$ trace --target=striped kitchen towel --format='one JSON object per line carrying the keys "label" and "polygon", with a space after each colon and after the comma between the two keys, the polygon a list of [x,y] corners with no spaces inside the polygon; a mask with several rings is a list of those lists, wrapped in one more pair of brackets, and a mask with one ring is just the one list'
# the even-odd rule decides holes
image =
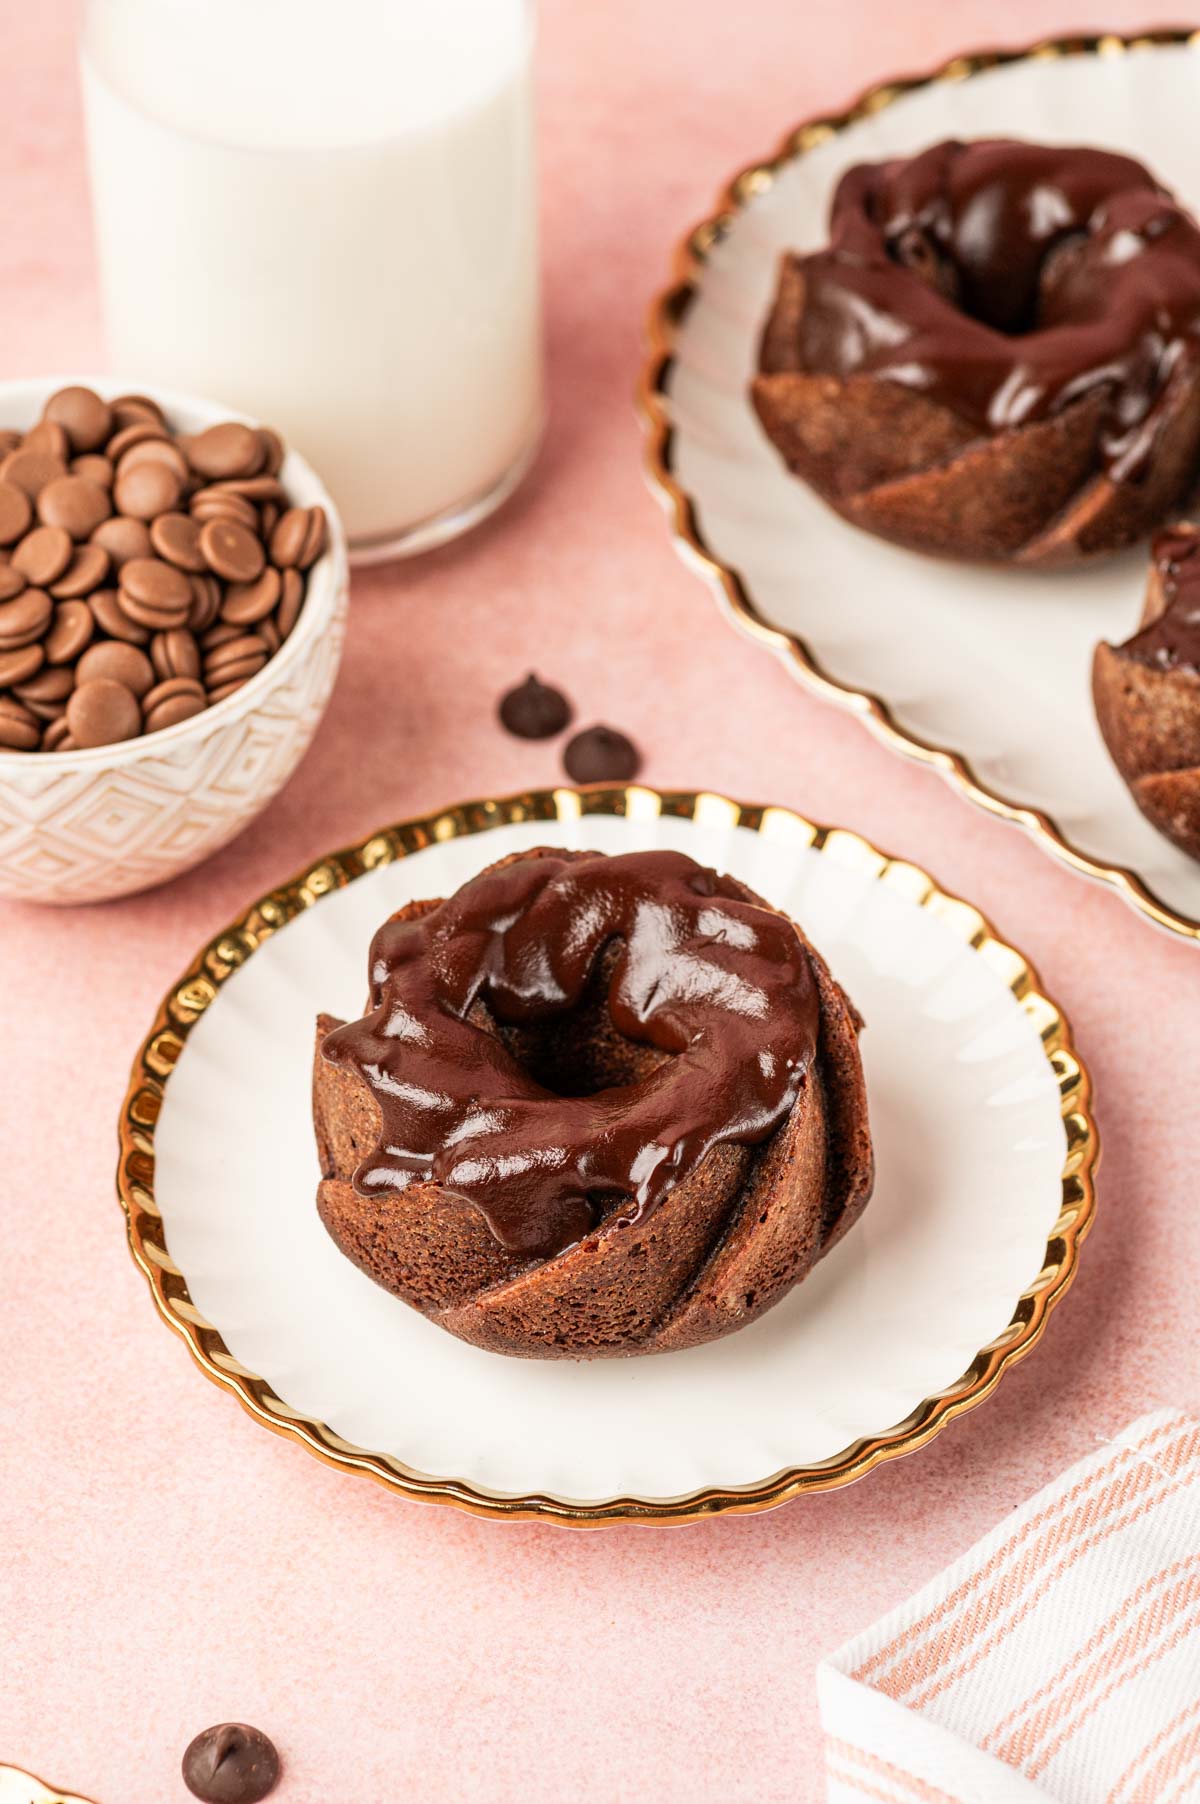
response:
{"label": "striped kitchen towel", "polygon": [[823,1661],[818,1674],[830,1804],[1046,1804],[1181,1804],[1200,1801],[1200,1422],[1168,1409],[1142,1418],[1035,1497],[907,1603]]}

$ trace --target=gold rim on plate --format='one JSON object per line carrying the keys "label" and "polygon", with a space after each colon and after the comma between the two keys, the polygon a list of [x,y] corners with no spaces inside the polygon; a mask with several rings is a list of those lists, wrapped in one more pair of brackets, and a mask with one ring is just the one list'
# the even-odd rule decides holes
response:
{"label": "gold rim on plate", "polygon": [[1114,888],[1126,901],[1162,927],[1189,939],[1200,940],[1200,919],[1179,912],[1156,895],[1135,870],[1096,859],[1074,844],[1048,813],[1019,803],[987,785],[962,754],[924,740],[899,724],[883,697],[832,678],[802,638],[768,622],[739,573],[720,559],[706,541],[698,521],[695,501],[674,476],[674,437],[667,390],[681,324],[699,295],[708,257],[744,209],[770,187],[782,169],[852,125],[879,112],[904,96],[939,83],[958,83],[1000,66],[1086,55],[1112,57],[1163,46],[1200,46],[1200,32],[1194,27],[1164,27],[1125,36],[1109,33],[1041,40],[1017,49],[987,49],[957,56],[923,75],[894,78],[868,87],[843,113],[814,116],[790,130],[766,159],[743,168],[722,190],[715,211],[686,234],[675,250],[673,281],[652,301],[647,324],[648,353],[636,392],[647,441],[646,461],[649,478],[665,504],[677,542],[691,561],[714,585],[724,611],[738,629],[779,656],[796,677],[821,696],[859,716],[888,747],[939,772],[974,804],[1023,828],[1059,861]]}
{"label": "gold rim on plate", "polygon": [[0,1804],[90,1804],[88,1800],[76,1794],[59,1791],[25,1769],[0,1763]]}
{"label": "gold rim on plate", "polygon": [[[357,845],[325,857],[257,900],[205,946],[168,993],[136,1059],[121,1116],[117,1188],[126,1216],[130,1247],[165,1322],[182,1337],[206,1377],[233,1394],[254,1418],[341,1471],[365,1474],[408,1498],[450,1505],[481,1516],[592,1527],[615,1523],[686,1523],[717,1515],[764,1511],[802,1494],[839,1487],[928,1442],[944,1425],[989,1397],[1005,1371],[1030,1351],[1075,1274],[1080,1243],[1092,1225],[1099,1138],[1090,1108],[1090,1078],[1074,1049],[1069,1023],[1022,954],[1000,939],[980,911],[942,890],[920,867],[887,857],[853,832],[821,827],[786,809],[741,804],[708,792],[661,792],[637,785],[629,788],[554,789],[470,802],[376,832]],[[329,1427],[297,1412],[235,1358],[192,1302],[184,1275],[171,1258],[154,1189],[154,1134],[166,1087],[191,1031],[231,975],[268,939],[304,910],[375,869],[438,843],[508,824],[533,821],[574,822],[591,813],[648,821],[667,815],[722,829],[740,826],[825,853],[881,882],[937,917],[999,975],[1037,1031],[1058,1088],[1066,1140],[1060,1211],[1047,1243],[1041,1269],[1021,1295],[1007,1328],[980,1351],[959,1381],[924,1401],[890,1431],[857,1441],[820,1464],[786,1468],[753,1485],[706,1488],[673,1498],[618,1497],[591,1503],[544,1494],[499,1494],[459,1479],[431,1476],[344,1440]]]}

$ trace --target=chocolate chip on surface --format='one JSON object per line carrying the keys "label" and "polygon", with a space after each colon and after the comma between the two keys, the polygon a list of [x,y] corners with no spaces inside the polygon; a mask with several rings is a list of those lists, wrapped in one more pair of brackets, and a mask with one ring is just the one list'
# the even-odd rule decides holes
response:
{"label": "chocolate chip on surface", "polygon": [[637,749],[625,735],[605,725],[597,724],[578,733],[568,742],[563,755],[564,768],[572,780],[580,783],[629,781],[638,774],[641,761]]}
{"label": "chocolate chip on surface", "polygon": [[521,738],[538,739],[551,737],[564,730],[571,720],[571,707],[565,695],[557,689],[540,681],[532,671],[523,683],[506,692],[499,703],[498,712],[501,723],[509,733]]}
{"label": "chocolate chip on surface", "polygon": [[254,1804],[268,1796],[278,1783],[281,1771],[279,1757],[273,1743],[259,1730],[243,1723],[228,1723],[211,1727],[200,1734],[189,1745],[182,1760],[182,1776],[189,1791],[206,1804]]}

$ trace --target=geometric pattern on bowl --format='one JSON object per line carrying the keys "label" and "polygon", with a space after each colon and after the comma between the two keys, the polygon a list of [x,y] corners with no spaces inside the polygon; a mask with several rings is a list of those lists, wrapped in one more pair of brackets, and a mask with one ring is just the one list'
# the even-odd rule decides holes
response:
{"label": "geometric pattern on bowl", "polygon": [[344,612],[340,611],[304,661],[272,685],[241,718],[214,720],[209,730],[155,756],[148,755],[120,767],[43,772],[41,754],[26,755],[22,769],[0,783],[0,896],[66,904],[113,898],[161,883],[204,859],[231,840],[279,791],[310,744],[333,689],[344,631]]}
{"label": "geometric pattern on bowl", "polygon": [[[347,553],[340,519],[320,479],[301,457],[289,451],[279,476],[296,504],[324,507],[328,522],[328,548],[308,573],[305,601],[294,629],[275,656],[233,695],[174,727],[109,746],[51,754],[0,752],[0,897],[61,905],[111,899],[161,884],[209,856],[238,834],[271,800],[293,772],[314,736],[334,686],[344,640],[348,599]],[[39,416],[45,401],[67,378],[0,382],[0,425],[26,428]],[[192,433],[238,414],[197,398],[153,390],[175,429]],[[76,378],[105,394],[120,392],[114,379]]]}

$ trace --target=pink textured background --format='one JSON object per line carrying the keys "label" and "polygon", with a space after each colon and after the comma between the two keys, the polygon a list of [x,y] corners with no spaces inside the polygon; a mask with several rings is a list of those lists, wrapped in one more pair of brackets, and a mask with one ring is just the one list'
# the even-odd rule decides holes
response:
{"label": "pink textured background", "polygon": [[[676,556],[642,480],[632,404],[643,312],[680,230],[705,209],[722,178],[807,111],[839,104],[865,82],[994,38],[998,13],[989,1],[793,0],[545,0],[541,101],[553,425],[543,462],[517,505],[471,541],[406,570],[357,579],[345,671],[324,729],[296,779],[254,830],[206,868],[152,896],[69,915],[0,905],[0,1412],[0,1754],[110,1804],[152,1804],[182,1796],[177,1761],[190,1734],[214,1719],[243,1715],[276,1735],[288,1761],[287,1804],[401,1795],[470,1800],[814,1800],[821,1794],[814,1661],[904,1595],[1069,1460],[1146,1406],[1200,1401],[1195,1305],[1200,1259],[1196,1185],[1199,950],[1154,933],[1107,894],[1061,872],[1015,832],[972,811],[932,776],[903,766],[729,630]],[[591,716],[630,726],[645,748],[647,779],[777,801],[862,830],[977,900],[1033,958],[1069,1012],[1097,1080],[1106,1145],[1101,1215],[1077,1285],[1038,1352],[985,1407],[925,1451],[854,1488],[764,1517],[677,1530],[578,1534],[490,1524],[404,1503],[333,1473],[255,1426],[202,1378],[157,1320],[127,1253],[112,1190],[115,1123],[130,1057],[161,993],[193,949],[244,901],[308,858],[383,821],[461,797],[554,780],[557,752],[505,739],[490,723],[494,696],[534,659]],[[101,365],[67,0],[0,9],[6,104],[0,114],[0,375]],[[1098,22],[1086,4],[1009,0],[1002,28],[1009,38]],[[1152,6],[1114,6],[1105,25],[1151,24]]]}

